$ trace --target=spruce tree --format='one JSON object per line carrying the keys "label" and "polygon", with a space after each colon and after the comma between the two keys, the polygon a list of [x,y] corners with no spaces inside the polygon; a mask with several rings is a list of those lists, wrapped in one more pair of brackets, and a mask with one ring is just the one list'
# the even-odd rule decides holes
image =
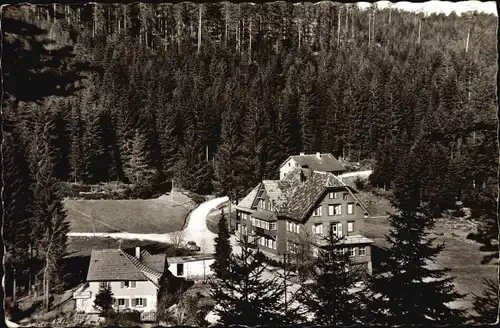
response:
{"label": "spruce tree", "polygon": [[298,300],[307,310],[307,312],[313,315],[313,322],[318,325],[350,325],[355,323],[359,323],[361,316],[361,309],[360,294],[353,291],[357,283],[361,283],[362,275],[359,268],[353,265],[350,260],[349,255],[339,244],[342,239],[333,234],[332,226],[328,235],[325,239],[326,247],[318,250],[318,256],[313,262],[309,271],[313,282],[304,284],[299,292]]}
{"label": "spruce tree", "polygon": [[152,181],[155,171],[152,167],[146,144],[146,138],[137,129],[135,132],[134,139],[128,142],[127,147],[127,152],[128,154],[126,162],[124,164],[124,173],[127,178],[134,186],[147,185]]}
{"label": "spruce tree", "polygon": [[104,155],[103,134],[101,122],[101,114],[95,106],[92,113],[88,113],[88,120],[86,124],[86,129],[83,138],[83,146],[85,150],[84,155],[86,182],[89,183],[94,184],[105,180],[106,166],[104,162]]}
{"label": "spruce tree", "polygon": [[184,188],[193,192],[203,194],[208,193],[212,191],[212,169],[205,157],[205,150],[201,140],[195,133],[195,128],[188,128],[185,133],[185,141],[180,150],[180,158],[176,167],[175,182],[180,184]]}
{"label": "spruce tree", "polygon": [[223,208],[221,214],[218,224],[218,232],[217,236],[214,241],[215,254],[214,255],[215,259],[213,263],[210,267],[214,272],[216,277],[219,279],[224,279],[228,278],[230,265],[230,259],[232,252],[232,247],[230,241],[230,234],[228,228],[228,224],[224,212]]}
{"label": "spruce tree", "polygon": [[474,295],[474,299],[473,306],[478,315],[476,316],[475,321],[481,323],[492,323],[499,319],[498,318],[500,314],[500,302],[499,304],[500,294],[498,280],[497,281],[490,279],[485,279],[483,283],[484,289],[481,295]]}
{"label": "spruce tree", "polygon": [[35,166],[36,168],[34,186],[34,200],[33,213],[36,223],[33,227],[33,238],[36,242],[37,253],[43,260],[44,264],[43,271],[44,307],[47,311],[50,306],[49,302],[50,296],[54,281],[57,281],[60,274],[61,265],[61,261],[66,252],[67,234],[69,228],[69,224],[66,220],[66,214],[60,192],[60,183],[55,177],[54,170],[53,155],[48,142],[50,127],[50,121],[42,116],[37,123],[37,129],[40,134],[38,139],[34,139],[37,158],[39,159]]}
{"label": "spruce tree", "polygon": [[24,157],[24,148],[15,132],[10,133],[4,130],[4,138],[2,144],[2,159],[3,159],[1,184],[2,194],[3,229],[2,234],[5,247],[4,262],[6,271],[7,279],[11,278],[13,269],[18,275],[22,275],[24,270],[29,266],[29,247],[33,245],[30,237],[33,217],[31,212],[33,203],[33,194],[29,187],[31,183],[29,167]]}
{"label": "spruce tree", "polygon": [[105,286],[101,285],[95,297],[94,304],[94,308],[98,309],[100,311],[101,315],[109,315],[113,308],[112,306],[113,304],[113,294],[110,287],[106,284]]}
{"label": "spruce tree", "polygon": [[243,158],[242,154],[241,138],[237,113],[228,110],[223,117],[221,136],[221,143],[218,148],[215,156],[214,171],[214,180],[213,185],[218,194],[223,195],[227,195],[231,203],[241,197],[241,182],[240,177],[243,166]]}
{"label": "spruce tree", "polygon": [[450,303],[464,297],[455,290],[453,284],[454,277],[448,277],[449,269],[434,268],[434,262],[439,253],[444,249],[444,243],[434,246],[434,238],[429,238],[429,230],[433,228],[434,222],[421,198],[421,192],[422,160],[419,153],[423,150],[424,143],[416,143],[400,166],[400,175],[397,180],[394,192],[394,197],[390,202],[399,211],[389,218],[392,227],[386,239],[389,245],[386,259],[380,263],[380,268],[372,277],[369,284],[370,294],[369,308],[371,313],[370,317],[378,323],[390,325],[401,324],[459,323],[463,321],[464,310],[460,309],[451,309]]}
{"label": "spruce tree", "polygon": [[291,305],[293,299],[285,300],[285,291],[284,284],[275,276],[269,279],[263,277],[267,266],[263,263],[264,257],[260,251],[253,251],[250,247],[246,238],[240,242],[241,248],[241,254],[235,254],[230,257],[229,265],[230,275],[225,279],[215,278],[210,281],[211,295],[216,304],[214,311],[219,318],[219,323],[226,325],[237,325],[243,323],[248,326],[292,324],[301,319],[298,307]]}

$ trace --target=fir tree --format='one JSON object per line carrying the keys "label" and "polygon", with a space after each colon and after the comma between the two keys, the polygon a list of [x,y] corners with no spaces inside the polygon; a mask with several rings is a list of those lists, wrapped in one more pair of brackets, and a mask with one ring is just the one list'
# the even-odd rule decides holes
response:
{"label": "fir tree", "polygon": [[92,113],[88,113],[88,119],[85,132],[83,138],[85,152],[84,153],[84,161],[86,165],[86,179],[87,183],[97,183],[104,180],[105,176],[106,166],[104,162],[104,155],[103,134],[101,122],[101,116],[95,107]]}
{"label": "fir tree", "polygon": [[304,285],[299,293],[298,301],[304,305],[308,312],[314,316],[314,323],[320,325],[350,325],[358,322],[361,317],[361,310],[360,293],[356,293],[352,290],[357,287],[356,284],[361,282],[362,276],[358,268],[353,265],[350,261],[348,252],[344,252],[341,246],[338,245],[341,239],[333,234],[333,229],[331,226],[329,234],[325,239],[327,246],[318,252],[318,258],[315,259],[310,270],[311,277],[313,281]]}
{"label": "fir tree", "polygon": [[474,301],[473,303],[474,309],[479,315],[475,318],[476,322],[483,323],[492,323],[498,320],[500,309],[499,298],[500,300],[500,293],[499,289],[498,282],[491,279],[485,279],[483,284],[485,289],[481,295],[474,295]]}
{"label": "fir tree", "polygon": [[211,192],[212,188],[212,170],[205,157],[205,150],[201,141],[194,132],[194,128],[186,130],[185,142],[184,146],[181,147],[180,158],[177,164],[175,181],[179,183],[184,188],[191,191],[202,194]]}
{"label": "fir tree", "polygon": [[265,325],[277,325],[294,323],[299,320],[300,316],[298,308],[291,305],[293,299],[287,300],[285,305],[285,291],[284,284],[275,277],[265,280],[263,276],[266,268],[263,262],[265,256],[259,251],[255,252],[250,249],[248,242],[245,238],[240,244],[242,253],[231,256],[229,263],[230,277],[225,279],[215,278],[210,282],[211,290],[211,295],[217,305],[214,310],[219,317],[219,322],[224,325],[235,325],[243,323],[248,326]]}
{"label": "fir tree", "polygon": [[38,254],[44,260],[43,276],[44,298],[44,307],[47,311],[50,307],[49,300],[54,281],[58,280],[57,276],[60,275],[61,261],[66,252],[67,234],[69,228],[69,224],[66,220],[66,212],[63,205],[60,193],[60,182],[56,180],[54,172],[54,167],[52,151],[49,146],[49,141],[50,121],[42,115],[40,120],[39,118],[37,129],[40,133],[39,138],[34,139],[37,158],[40,159],[36,165],[34,188],[34,210],[33,214],[36,220],[36,224],[33,228],[33,237],[36,242]]}
{"label": "fir tree", "polygon": [[161,160],[163,173],[168,176],[173,174],[173,170],[178,159],[179,155],[179,149],[177,134],[177,116],[173,109],[172,109],[170,105],[165,109],[165,113],[161,113],[161,119],[159,119],[160,125],[158,128],[159,130],[159,141],[161,152]]}
{"label": "fir tree", "polygon": [[392,228],[386,238],[389,245],[387,258],[381,263],[378,272],[372,276],[369,286],[371,291],[369,308],[373,311],[371,317],[379,323],[392,325],[396,324],[455,323],[463,322],[463,309],[451,309],[449,303],[464,297],[455,291],[453,284],[454,277],[446,277],[450,270],[433,268],[433,264],[437,256],[444,248],[444,244],[433,245],[435,238],[428,238],[429,231],[434,225],[434,221],[427,210],[421,199],[421,191],[422,161],[420,157],[423,144],[416,143],[400,166],[400,175],[396,183],[392,205],[399,210],[397,214],[391,215],[389,219]]}
{"label": "fir tree", "polygon": [[128,152],[127,160],[124,164],[124,171],[125,175],[130,182],[136,186],[143,185],[148,185],[153,177],[155,172],[151,165],[148,152],[146,146],[146,138],[137,129],[135,132],[134,139],[127,144],[127,154]]}
{"label": "fir tree", "polygon": [[113,308],[112,306],[114,301],[113,294],[109,285],[105,284],[106,285],[101,285],[98,292],[95,297],[94,304],[94,308],[98,309],[100,311],[101,315],[109,315]]}
{"label": "fir tree", "polygon": [[4,218],[3,223],[3,239],[5,247],[4,261],[7,277],[11,277],[12,270],[16,270],[16,274],[22,274],[29,264],[29,258],[28,249],[32,244],[32,240],[30,237],[33,217],[31,213],[33,202],[33,194],[29,187],[31,183],[29,167],[24,157],[24,148],[14,132],[10,133],[4,130],[4,138],[2,144],[2,157],[3,161],[1,186],[2,192],[2,210]]}
{"label": "fir tree", "polygon": [[228,228],[228,224],[224,212],[223,208],[221,214],[218,224],[218,233],[215,239],[215,253],[214,255],[215,259],[213,263],[210,267],[213,271],[218,279],[224,279],[228,278],[229,272],[230,263],[230,259],[232,251],[232,247],[230,241],[230,236]]}
{"label": "fir tree", "polygon": [[224,116],[221,135],[222,142],[219,146],[215,157],[214,170],[214,189],[221,195],[228,195],[230,202],[232,202],[240,197],[241,193],[240,187],[241,185],[239,177],[243,167],[242,160],[243,162],[241,139],[237,114],[236,114],[231,111],[227,111]]}

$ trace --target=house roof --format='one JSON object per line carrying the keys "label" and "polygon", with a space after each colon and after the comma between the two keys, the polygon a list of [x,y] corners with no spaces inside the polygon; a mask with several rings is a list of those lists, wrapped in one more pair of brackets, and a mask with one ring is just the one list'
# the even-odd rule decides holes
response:
{"label": "house roof", "polygon": [[346,171],[346,169],[331,153],[327,153],[321,154],[311,154],[297,155],[291,156],[284,162],[280,165],[280,169],[291,157],[301,168],[308,168],[314,171],[329,172]]}
{"label": "house roof", "polygon": [[246,203],[250,204],[247,209],[240,203],[239,209],[255,213],[251,208],[259,189],[262,185],[273,193],[270,196],[274,201],[278,215],[292,218],[300,221],[304,220],[313,207],[324,194],[329,190],[337,188],[346,189],[363,209],[367,213],[369,213],[365,206],[356,196],[357,191],[353,188],[347,185],[332,173],[307,170],[296,168],[289,173],[283,180],[265,180],[260,184],[246,197]]}
{"label": "house roof", "polygon": [[[105,281],[128,280],[144,281],[149,280],[146,274],[149,274],[159,278],[164,271],[165,256],[159,255],[144,254],[140,260],[120,249],[107,249],[103,250],[92,250],[87,277],[87,281]],[[152,268],[143,262],[148,262],[152,264],[156,267]],[[160,269],[162,258],[163,256],[163,268]]]}
{"label": "house roof", "polygon": [[274,213],[275,212],[273,212],[266,210],[258,210],[252,213],[253,218],[254,217],[265,221],[276,221],[277,219]]}
{"label": "house roof", "polygon": [[251,209],[252,207],[252,205],[259,190],[261,185],[261,183],[259,183],[252,191],[240,201],[238,203],[237,208]]}
{"label": "house roof", "polygon": [[169,257],[167,260],[168,264],[184,263],[191,262],[207,260],[214,259],[214,255],[212,254],[194,254],[196,255],[185,256],[173,257]]}

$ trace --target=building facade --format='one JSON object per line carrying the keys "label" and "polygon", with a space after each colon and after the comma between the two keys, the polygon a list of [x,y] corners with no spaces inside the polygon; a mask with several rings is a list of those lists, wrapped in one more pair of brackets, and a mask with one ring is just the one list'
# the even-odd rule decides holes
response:
{"label": "building facade", "polygon": [[338,175],[346,172],[346,168],[330,153],[325,153],[323,154],[318,152],[314,154],[309,154],[301,153],[298,155],[291,156],[285,161],[280,165],[280,179],[284,179],[288,174],[297,168],[306,169],[310,169],[314,171],[333,173],[334,175]]}
{"label": "building facade", "polygon": [[373,241],[363,236],[364,223],[369,214],[366,208],[356,196],[357,192],[354,188],[346,185],[332,173],[308,170],[297,168],[286,174],[282,180],[264,180],[251,191],[237,206],[237,220],[236,233],[240,236],[247,236],[251,242],[264,252],[274,255],[297,254],[305,250],[313,256],[317,256],[318,250],[326,245],[326,239],[331,229],[341,240],[338,245],[339,250],[350,253],[352,262],[356,264],[365,265],[370,273],[372,269],[371,258],[371,245]]}
{"label": "building facade", "polygon": [[192,280],[205,279],[213,275],[213,270],[209,267],[215,260],[213,255],[209,254],[196,254],[196,255],[177,257],[168,257],[167,262],[168,269],[174,276],[178,277]]}
{"label": "building facade", "polygon": [[147,315],[156,313],[158,292],[164,278],[166,259],[166,254],[152,255],[145,251],[141,251],[137,246],[134,257],[120,249],[92,250],[86,283],[74,293],[73,297],[76,302],[76,312],[96,313],[100,311],[94,307],[95,298],[102,286],[107,286],[112,290],[114,301],[113,308],[117,311],[128,311],[135,310]]}

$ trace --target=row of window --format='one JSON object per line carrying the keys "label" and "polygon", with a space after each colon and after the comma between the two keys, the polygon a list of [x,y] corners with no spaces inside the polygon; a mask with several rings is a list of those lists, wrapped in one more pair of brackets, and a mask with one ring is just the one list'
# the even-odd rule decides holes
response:
{"label": "row of window", "polygon": [[130,299],[124,298],[116,298],[114,299],[115,305],[117,305],[120,307],[129,307],[129,300],[131,304],[130,306],[133,307],[145,307],[147,303],[147,299],[145,298],[134,298]]}
{"label": "row of window", "polygon": [[258,244],[261,246],[271,249],[276,250],[276,244],[275,240],[274,240],[270,238],[260,237],[258,241]]}
{"label": "row of window", "polygon": [[[340,248],[335,250],[334,252],[338,254],[344,254],[348,252],[350,257],[361,256],[366,256],[366,247],[364,246],[362,247],[358,247]],[[312,250],[313,256],[316,257],[318,256],[319,252],[317,247],[313,247]]]}
{"label": "row of window", "polygon": [[[342,205],[340,204],[337,204],[333,205],[328,205],[328,215],[331,216],[338,215],[342,215]],[[313,215],[314,217],[322,216],[322,205],[320,205],[314,210]],[[347,206],[347,214],[352,215],[350,214],[354,214],[354,203],[348,203]]]}
{"label": "row of window", "polygon": [[[329,199],[336,199],[340,198],[337,196],[339,196],[338,194],[340,193],[336,192],[329,192]],[[348,198],[348,193],[343,193],[343,200],[347,200]]]}
{"label": "row of window", "polygon": [[[127,288],[136,288],[136,281],[121,281],[121,287],[122,289]],[[107,288],[105,287],[109,288],[110,286],[110,282],[105,281],[101,281],[100,283],[100,287]]]}
{"label": "row of window", "polygon": [[[260,199],[258,205],[258,207],[262,209],[266,209],[266,203],[264,199]],[[271,202],[268,202],[269,207],[268,209],[269,211],[273,211],[273,207]]]}
{"label": "row of window", "polygon": [[[324,224],[322,223],[317,223],[312,226],[312,233],[322,235],[324,232]],[[332,228],[334,234],[339,235],[339,233],[341,238],[342,233],[342,223],[329,223]],[[347,232],[353,232],[354,230],[354,221],[349,221],[351,222],[347,222]]]}
{"label": "row of window", "polygon": [[252,218],[252,225],[256,227],[262,228],[268,230],[276,230],[276,222],[269,222],[254,218],[253,216]]}
{"label": "row of window", "polygon": [[297,235],[300,231],[300,225],[296,223],[291,221],[287,221],[286,223],[287,227],[287,231],[297,233]]}

